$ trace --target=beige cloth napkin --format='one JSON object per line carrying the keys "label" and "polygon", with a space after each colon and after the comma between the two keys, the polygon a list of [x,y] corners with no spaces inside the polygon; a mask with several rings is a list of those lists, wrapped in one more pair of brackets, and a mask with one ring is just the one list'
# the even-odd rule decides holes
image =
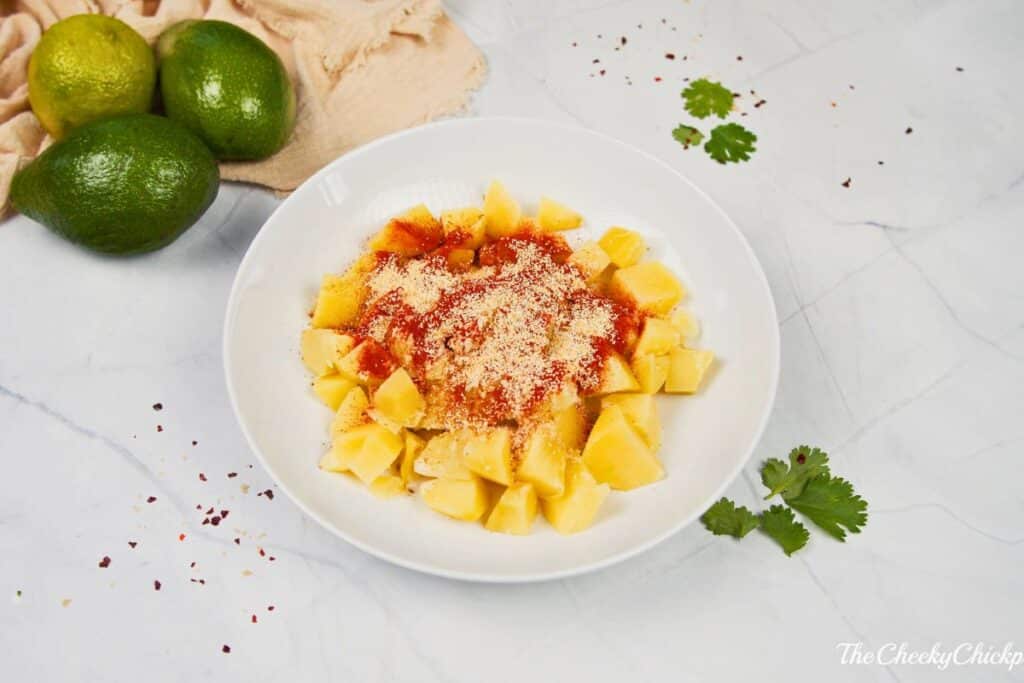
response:
{"label": "beige cloth napkin", "polygon": [[292,79],[297,95],[297,123],[291,140],[279,153],[263,161],[222,163],[221,172],[223,179],[253,182],[280,191],[290,191],[324,165],[346,151],[379,136],[454,112],[465,106],[471,92],[482,82],[486,69],[481,51],[445,15],[438,0],[12,0],[0,1],[0,216],[7,208],[8,189],[13,173],[43,150],[51,141],[29,108],[26,78],[29,58],[42,33],[50,25],[72,14],[101,12],[124,20],[152,44],[166,27],[182,19],[202,17],[230,21],[259,36],[280,55]]}

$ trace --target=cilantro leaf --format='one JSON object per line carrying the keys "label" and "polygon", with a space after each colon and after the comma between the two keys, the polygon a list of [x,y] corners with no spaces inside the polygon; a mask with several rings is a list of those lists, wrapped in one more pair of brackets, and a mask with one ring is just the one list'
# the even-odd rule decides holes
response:
{"label": "cilantro leaf", "polygon": [[728,535],[738,538],[742,538],[759,525],[758,517],[745,507],[736,507],[732,501],[723,497],[709,508],[700,519],[707,529],[714,535]]}
{"label": "cilantro leaf", "polygon": [[844,479],[826,474],[821,474],[806,483],[799,495],[785,499],[786,503],[828,533],[840,541],[845,541],[846,533],[843,526],[852,533],[858,533],[867,521],[867,503],[855,493],[851,484]]}
{"label": "cilantro leaf", "polygon": [[787,556],[804,547],[809,539],[809,532],[803,524],[795,520],[792,510],[781,505],[775,505],[761,514],[761,529],[781,546]]}
{"label": "cilantro leaf", "polygon": [[703,141],[704,135],[697,128],[681,124],[672,131],[672,135],[674,139],[683,145],[684,149],[688,149],[691,146],[697,146]]}
{"label": "cilantro leaf", "polygon": [[704,146],[705,151],[715,160],[723,164],[730,162],[747,161],[752,152],[756,151],[754,144],[757,140],[757,136],[740,125],[734,123],[720,125],[712,129],[710,138]]}
{"label": "cilantro leaf", "polygon": [[685,102],[685,110],[701,120],[712,114],[724,119],[731,110],[734,97],[732,91],[726,88],[719,83],[710,81],[704,77],[691,83],[681,94]]}
{"label": "cilantro leaf", "polygon": [[779,459],[774,458],[764,461],[761,472],[762,482],[770,491],[765,500],[781,493],[784,499],[799,495],[807,481],[819,475],[829,473],[828,454],[819,449],[801,445],[791,451],[789,455],[789,465]]}

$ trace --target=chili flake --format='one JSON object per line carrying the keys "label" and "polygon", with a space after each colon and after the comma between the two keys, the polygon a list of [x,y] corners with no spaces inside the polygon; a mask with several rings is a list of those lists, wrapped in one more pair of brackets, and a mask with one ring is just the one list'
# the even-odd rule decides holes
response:
{"label": "chili flake", "polygon": [[154,588],[154,590],[158,591],[161,590],[162,585],[160,581],[158,580],[154,580],[153,584]]}
{"label": "chili flake", "polygon": [[99,561],[98,566],[101,568],[106,568],[110,566],[111,562],[111,558],[108,556],[103,556],[101,560]]}
{"label": "chili flake", "polygon": [[162,403],[157,403],[153,404],[152,409],[155,411],[160,411],[164,408],[163,407]]}

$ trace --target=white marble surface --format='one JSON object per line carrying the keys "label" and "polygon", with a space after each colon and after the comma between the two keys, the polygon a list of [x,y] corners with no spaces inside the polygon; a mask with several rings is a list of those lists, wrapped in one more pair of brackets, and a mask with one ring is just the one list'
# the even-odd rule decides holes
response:
{"label": "white marble surface", "polygon": [[[758,534],[736,544],[692,526],[647,554],[591,576],[537,585],[508,587],[464,584],[423,576],[372,559],[319,529],[283,496],[256,496],[272,484],[248,452],[230,411],[221,372],[221,323],[228,290],[241,254],[277,201],[259,189],[227,185],[204,219],[174,246],[146,258],[120,261],[91,257],[21,218],[0,226],[0,593],[0,665],[10,681],[417,681],[630,680],[1021,681],[1024,668],[840,665],[837,642],[862,641],[866,650],[905,641],[912,650],[974,642],[1024,645],[1024,492],[1020,467],[1024,439],[1024,130],[1019,68],[1024,61],[1024,5],[1014,0],[807,2],[531,0],[502,3],[458,0],[449,9],[486,51],[493,71],[472,112],[571,120],[634,143],[691,176],[734,217],[758,253],[776,295],[783,341],[783,371],[776,409],[755,460],[785,452],[800,441],[821,444],[871,502],[871,524],[844,546],[815,534],[808,550],[789,560]],[[760,135],[760,149],[750,164],[719,168],[698,151],[677,148],[668,133],[681,119],[681,79],[711,74],[742,92],[743,122]],[[728,493],[741,502],[754,502],[754,463]],[[231,510],[220,526],[204,526],[198,505]],[[754,110],[751,88],[768,102]]]}

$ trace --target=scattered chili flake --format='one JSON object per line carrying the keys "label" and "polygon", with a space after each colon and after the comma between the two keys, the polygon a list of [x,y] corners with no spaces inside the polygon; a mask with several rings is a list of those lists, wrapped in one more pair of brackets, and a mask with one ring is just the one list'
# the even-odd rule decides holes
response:
{"label": "scattered chili flake", "polygon": [[265,556],[265,552],[263,548],[259,547],[261,548],[258,548],[258,552],[261,557]]}
{"label": "scattered chili flake", "polygon": [[222,652],[225,653],[230,653],[231,651],[231,647],[226,644],[225,643],[222,647]]}
{"label": "scattered chili flake", "polygon": [[154,590],[158,591],[161,589],[162,585],[160,581],[158,580],[154,580],[153,584],[154,588]]}
{"label": "scattered chili flake", "polygon": [[194,583],[197,583],[201,585],[205,585],[205,579],[201,579],[191,578],[190,581]]}
{"label": "scattered chili flake", "polygon": [[[851,185],[851,178],[848,177],[846,180],[841,183],[841,185],[845,188],[849,188]],[[801,457],[803,457],[802,454]]]}
{"label": "scattered chili flake", "polygon": [[240,538],[237,537],[233,539],[235,544],[238,545],[240,545]]}
{"label": "scattered chili flake", "polygon": [[881,166],[884,165],[884,161],[880,160],[877,163],[877,165]]}
{"label": "scattered chili flake", "polygon": [[111,558],[108,556],[103,556],[103,558],[99,561],[98,566],[101,568],[106,568],[110,566],[111,562]]}
{"label": "scattered chili flake", "polygon": [[180,542],[181,541],[184,541],[186,537],[186,534],[182,533],[180,533],[178,538]]}
{"label": "scattered chili flake", "polygon": [[912,127],[907,127],[905,131],[905,134],[911,134],[913,131]]}
{"label": "scattered chili flake", "polygon": [[675,54],[673,53],[665,53],[665,58],[669,60],[675,60]]}
{"label": "scattered chili flake", "polygon": [[153,403],[152,409],[155,411],[161,411],[163,408],[163,404],[159,402],[154,404]]}
{"label": "scattered chili flake", "polygon": [[625,36],[621,36],[620,39],[620,45],[625,46],[627,43],[627,39]]}
{"label": "scattered chili flake", "polygon": [[251,617],[251,623],[255,623],[254,624],[258,622],[257,616],[254,613]]}
{"label": "scattered chili flake", "polygon": [[759,108],[765,104],[766,104],[766,100],[765,99],[761,99],[756,102],[752,105],[756,108]]}
{"label": "scattered chili flake", "polygon": [[606,74],[606,70],[602,69],[599,72],[600,75],[603,76]]}
{"label": "scattered chili flake", "polygon": [[743,61],[743,57],[738,55],[736,58],[737,61]]}
{"label": "scattered chili flake", "polygon": [[655,82],[661,82],[662,80],[663,79],[659,76],[654,77],[654,79]]}
{"label": "scattered chili flake", "polygon": [[268,605],[267,607],[267,611],[274,611],[275,607],[274,605]]}
{"label": "scattered chili flake", "polygon": [[576,47],[578,46],[577,42],[573,42],[572,45],[572,47]]}
{"label": "scattered chili flake", "polygon": [[194,561],[193,560],[190,564],[190,568],[194,568],[196,566],[196,562]]}
{"label": "scattered chili flake", "polygon": [[600,59],[596,58],[592,60],[592,64],[596,64],[600,63]]}
{"label": "scattered chili flake", "polygon": [[194,446],[197,446],[198,442],[199,441],[194,440],[193,439],[191,443],[193,447]]}
{"label": "scattered chili flake", "polygon": [[207,478],[205,474],[201,472],[198,474],[200,481],[206,482],[207,480]]}
{"label": "scattered chili flake", "polygon": [[156,428],[157,433],[165,431],[162,425],[158,424]]}
{"label": "scattered chili flake", "polygon": [[210,518],[210,523],[214,526],[218,526],[221,521],[221,517],[216,515]]}
{"label": "scattered chili flake", "polygon": [[137,542],[133,541],[128,541],[128,545],[133,549],[137,546]]}
{"label": "scattered chili flake", "polygon": [[210,523],[210,519],[205,517],[201,523],[201,525],[207,525]]}
{"label": "scattered chili flake", "polygon": [[206,515],[210,515],[214,513],[214,511],[215,511],[213,507],[211,507],[207,509],[204,514]]}
{"label": "scattered chili flake", "polygon": [[274,494],[272,490],[268,489],[263,492],[266,497],[270,500],[273,500],[274,496]]}
{"label": "scattered chili flake", "polygon": [[831,100],[830,105],[832,108],[836,108],[837,106],[836,102]]}
{"label": "scattered chili flake", "polygon": [[229,510],[221,510],[220,513],[221,520],[226,519],[229,513]]}
{"label": "scattered chili flake", "polygon": [[855,90],[855,86],[851,84],[848,86],[851,91]]}
{"label": "scattered chili flake", "polygon": [[963,72],[965,68],[958,66],[956,67],[955,67],[957,72]]}
{"label": "scattered chili flake", "polygon": [[226,474],[227,478],[234,478],[238,476],[237,473],[238,472],[230,472]]}
{"label": "scattered chili flake", "polygon": [[154,496],[149,496],[146,501],[147,503],[151,504],[157,500],[158,499]]}
{"label": "scattered chili flake", "polygon": [[276,559],[276,557],[274,556],[269,556],[268,559],[270,561],[275,561]]}

